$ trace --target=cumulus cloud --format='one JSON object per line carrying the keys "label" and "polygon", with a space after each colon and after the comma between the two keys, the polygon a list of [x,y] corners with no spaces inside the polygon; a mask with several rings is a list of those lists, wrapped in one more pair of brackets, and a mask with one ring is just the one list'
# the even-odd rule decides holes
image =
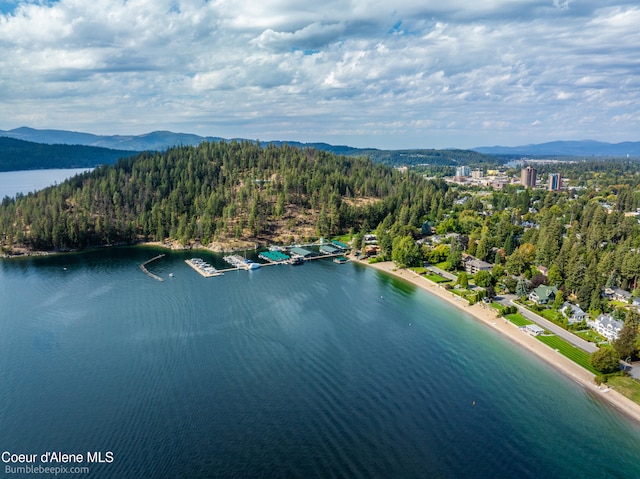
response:
{"label": "cumulus cloud", "polygon": [[306,0],[75,0],[41,1],[13,0],[0,13],[0,129],[27,124],[32,127],[77,129],[99,133],[140,133],[156,129],[170,129],[219,136],[337,142],[361,146],[392,147],[464,147],[590,137],[611,141],[634,140],[640,124],[640,62],[638,58],[640,8],[632,0],[488,0],[484,2],[417,0],[384,1],[380,0],[330,0],[314,6]]}

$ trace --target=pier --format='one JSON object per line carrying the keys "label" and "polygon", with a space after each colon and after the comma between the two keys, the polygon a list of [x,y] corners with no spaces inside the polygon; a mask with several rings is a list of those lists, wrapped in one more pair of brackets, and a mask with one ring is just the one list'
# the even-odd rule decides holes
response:
{"label": "pier", "polygon": [[215,268],[208,263],[199,258],[193,258],[185,260],[185,263],[191,267],[204,277],[207,278],[211,277],[220,276],[224,274],[224,272]]}
{"label": "pier", "polygon": [[[346,251],[342,249],[342,244],[337,245],[335,244],[323,244],[320,252],[316,252],[302,248],[300,245],[285,247],[278,247],[272,246],[268,251],[262,252],[257,256],[266,262],[258,263],[237,254],[228,255],[223,258],[225,262],[229,264],[230,268],[216,269],[198,257],[184,261],[200,274],[205,277],[219,276],[229,272],[245,270],[250,271],[263,267],[287,264],[291,265],[298,264],[302,264],[307,261],[331,258],[337,263],[341,264],[347,262]],[[317,246],[317,244],[312,244],[307,246]]]}
{"label": "pier", "polygon": [[146,274],[156,280],[162,282],[165,280],[159,276],[152,273],[146,268],[146,265],[152,262],[165,256],[165,254],[160,254],[141,264],[140,265],[141,270]]}

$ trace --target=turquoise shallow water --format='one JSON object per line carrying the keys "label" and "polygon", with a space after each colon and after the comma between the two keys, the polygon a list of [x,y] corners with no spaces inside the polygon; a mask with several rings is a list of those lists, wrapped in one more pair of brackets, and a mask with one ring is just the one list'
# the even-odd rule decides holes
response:
{"label": "turquoise shallow water", "polygon": [[[123,248],[47,258],[0,262],[0,450],[25,453],[112,451],[115,459],[110,464],[90,464],[90,477],[480,477],[640,477],[640,429],[572,382],[462,313],[410,285],[373,270],[353,264],[339,265],[323,260],[299,266],[277,266],[204,279],[183,262],[190,254],[173,252],[148,267],[167,280],[163,284],[143,275],[137,264],[158,254],[151,248]],[[197,254],[214,263],[221,259],[208,253]]]}

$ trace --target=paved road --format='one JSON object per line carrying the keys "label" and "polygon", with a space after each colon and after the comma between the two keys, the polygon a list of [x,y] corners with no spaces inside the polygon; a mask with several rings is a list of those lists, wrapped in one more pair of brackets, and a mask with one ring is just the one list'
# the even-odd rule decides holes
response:
{"label": "paved road", "polygon": [[457,276],[454,275],[448,272],[427,263],[424,263],[425,268],[450,280],[455,281],[457,280]]}
{"label": "paved road", "polygon": [[505,295],[500,297],[500,299],[496,301],[506,306],[512,305],[517,307],[520,313],[527,319],[552,332],[563,339],[577,347],[589,353],[595,352],[598,348],[596,344],[589,342],[570,332],[564,329],[552,322],[518,304],[513,301],[516,297],[515,295]]}

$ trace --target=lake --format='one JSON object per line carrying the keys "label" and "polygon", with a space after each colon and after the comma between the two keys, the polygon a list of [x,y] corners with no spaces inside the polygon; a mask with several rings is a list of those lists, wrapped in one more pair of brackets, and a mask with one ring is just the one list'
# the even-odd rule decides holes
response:
{"label": "lake", "polygon": [[13,197],[18,193],[27,194],[62,182],[66,179],[89,170],[93,168],[76,168],[74,169],[53,169],[0,172],[0,200],[6,196]]}
{"label": "lake", "polygon": [[[40,455],[50,450],[84,455],[90,478],[157,477],[416,478],[550,478],[640,478],[640,428],[595,398],[592,394],[447,303],[386,274],[355,264],[338,265],[324,259],[299,266],[272,266],[205,279],[183,262],[195,253],[171,252],[147,267],[166,281],[159,282],[143,274],[138,265],[160,253],[149,246],[98,250],[85,253],[0,261],[0,451]],[[111,463],[87,463],[88,452],[113,453]],[[223,267],[220,256],[200,251],[195,255]]]}

